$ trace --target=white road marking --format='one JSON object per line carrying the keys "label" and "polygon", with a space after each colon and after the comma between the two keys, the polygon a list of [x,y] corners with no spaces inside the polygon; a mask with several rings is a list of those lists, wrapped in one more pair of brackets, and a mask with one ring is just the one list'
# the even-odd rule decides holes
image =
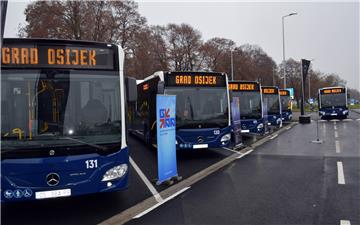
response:
{"label": "white road marking", "polygon": [[359,119],[355,119],[358,121],[360,121],[360,118],[357,118]]}
{"label": "white road marking", "polygon": [[338,179],[338,184],[345,184],[345,180],[343,168],[343,163],[340,161],[337,162]]}
{"label": "white road marking", "polygon": [[336,153],[340,153],[341,151],[340,147],[340,143],[339,140],[335,140],[335,143]]}
{"label": "white road marking", "polygon": [[288,130],[292,128],[291,126],[290,126],[285,129]]}
{"label": "white road marking", "polygon": [[255,150],[252,149],[246,152],[247,153],[241,154],[241,155],[236,158],[239,159],[249,154]]}
{"label": "white road marking", "polygon": [[224,149],[238,154],[242,154],[238,151],[236,151],[232,149],[225,147],[221,147]]}
{"label": "white road marking", "polygon": [[273,135],[273,136],[269,138],[271,140],[277,137],[279,135],[277,134]]}
{"label": "white road marking", "polygon": [[335,124],[334,126],[334,130],[337,130],[337,126]]}
{"label": "white road marking", "polygon": [[155,209],[161,205],[172,199],[189,189],[190,189],[190,187],[186,187],[181,190],[175,193],[167,198],[156,204],[144,211],[133,217],[133,219],[136,219],[141,217]]}
{"label": "white road marking", "polygon": [[334,133],[335,138],[338,138],[339,137],[338,134],[337,130],[335,130]]}
{"label": "white road marking", "polygon": [[353,119],[347,118],[349,119],[345,119],[342,121],[353,121]]}
{"label": "white road marking", "polygon": [[333,121],[335,123],[341,120],[335,119],[330,120]]}
{"label": "white road marking", "polygon": [[319,122],[327,122],[327,120],[319,120]]}
{"label": "white road marking", "polygon": [[138,166],[132,158],[130,156],[130,162],[133,167],[150,191],[158,202],[164,201],[163,200],[163,199],[160,195],[155,188],[147,178],[145,175]]}
{"label": "white road marking", "polygon": [[349,220],[340,220],[340,225],[351,225],[351,224]]}

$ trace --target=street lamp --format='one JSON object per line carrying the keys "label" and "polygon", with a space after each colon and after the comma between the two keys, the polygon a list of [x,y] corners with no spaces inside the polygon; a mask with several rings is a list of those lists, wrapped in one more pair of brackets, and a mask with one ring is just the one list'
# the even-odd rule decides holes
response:
{"label": "street lamp", "polygon": [[283,45],[283,64],[284,62],[283,68],[284,84],[284,90],[286,87],[286,77],[285,72],[286,68],[284,67],[286,67],[285,56],[285,40],[284,23],[284,18],[291,16],[297,15],[297,13],[295,12],[293,13],[291,13],[284,16],[282,16],[282,29]]}

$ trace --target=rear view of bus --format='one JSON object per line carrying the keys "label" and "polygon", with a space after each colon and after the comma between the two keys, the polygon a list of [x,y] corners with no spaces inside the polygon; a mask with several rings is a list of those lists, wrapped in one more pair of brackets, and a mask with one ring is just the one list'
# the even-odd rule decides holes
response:
{"label": "rear view of bus", "polygon": [[265,130],[264,127],[263,109],[262,105],[261,88],[259,83],[254,81],[255,82],[249,81],[229,81],[229,90],[232,92],[231,97],[240,97],[240,109],[241,129],[241,133],[245,134],[249,133],[250,134],[263,134]]}
{"label": "rear view of bus", "polygon": [[330,119],[334,118],[341,119],[346,119],[349,114],[349,112],[347,104],[347,91],[345,87],[327,87],[319,89],[319,115],[323,119]]}
{"label": "rear view of bus", "polygon": [[213,148],[226,146],[230,143],[231,135],[231,129],[229,105],[229,99],[226,74],[207,72],[166,72],[160,71],[146,78],[142,83],[138,84],[138,88],[137,115],[141,118],[135,129],[135,134],[141,137],[148,143],[154,145],[156,144],[156,94],[176,95],[176,145],[177,149],[190,149]]}
{"label": "rear view of bus", "polygon": [[281,89],[280,92],[281,107],[282,111],[282,120],[285,121],[291,121],[292,119],[292,104],[290,95],[290,91],[289,90]]}
{"label": "rear view of bus", "polygon": [[53,198],[119,190],[127,187],[129,162],[125,131],[125,101],[123,72],[123,49],[115,45],[101,43],[72,41],[23,39],[5,39],[2,46],[1,71],[1,173],[1,200],[6,202]]}
{"label": "rear view of bus", "polygon": [[262,94],[264,111],[265,116],[264,116],[269,126],[281,127],[282,125],[282,112],[281,108],[279,91],[278,87],[272,86],[263,86],[261,87],[262,91]]}

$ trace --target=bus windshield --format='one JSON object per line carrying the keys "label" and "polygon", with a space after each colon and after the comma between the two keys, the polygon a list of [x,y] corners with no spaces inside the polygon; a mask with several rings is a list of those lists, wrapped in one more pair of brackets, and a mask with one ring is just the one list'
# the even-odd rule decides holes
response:
{"label": "bus windshield", "polygon": [[290,96],[280,96],[281,104],[282,111],[291,111],[290,104],[290,100],[291,102]]}
{"label": "bus windshield", "polygon": [[322,94],[321,97],[321,107],[325,107],[340,106],[346,106],[346,94],[344,93],[339,93],[337,94]]}
{"label": "bus windshield", "polygon": [[233,92],[233,96],[238,97],[240,97],[240,118],[243,119],[261,119],[262,115],[261,104],[261,96],[260,92],[252,92],[242,91],[240,92]]}
{"label": "bus windshield", "polygon": [[279,96],[277,95],[263,95],[263,99],[267,106],[267,113],[272,114],[278,114],[280,113]]}
{"label": "bus windshield", "polygon": [[19,149],[45,146],[100,144],[113,144],[121,142],[121,125],[119,76],[112,72],[72,71],[40,70],[2,70],[1,99],[1,128],[2,149]]}
{"label": "bus windshield", "polygon": [[177,129],[185,128],[204,128],[217,127],[222,128],[228,126],[229,121],[228,110],[228,103],[227,92],[226,88],[208,88],[204,87],[200,88],[192,87],[172,87],[165,90],[165,94],[176,95],[176,117]]}

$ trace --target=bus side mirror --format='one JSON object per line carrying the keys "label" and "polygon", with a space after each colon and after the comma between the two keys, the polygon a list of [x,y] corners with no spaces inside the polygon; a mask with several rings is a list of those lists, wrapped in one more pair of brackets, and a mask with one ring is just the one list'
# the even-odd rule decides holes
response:
{"label": "bus side mirror", "polygon": [[125,85],[127,100],[129,102],[133,102],[137,101],[137,90],[136,79],[131,77],[126,77],[125,80]]}
{"label": "bus side mirror", "polygon": [[163,94],[164,92],[164,81],[159,81],[158,83],[157,90],[158,95],[159,94]]}

